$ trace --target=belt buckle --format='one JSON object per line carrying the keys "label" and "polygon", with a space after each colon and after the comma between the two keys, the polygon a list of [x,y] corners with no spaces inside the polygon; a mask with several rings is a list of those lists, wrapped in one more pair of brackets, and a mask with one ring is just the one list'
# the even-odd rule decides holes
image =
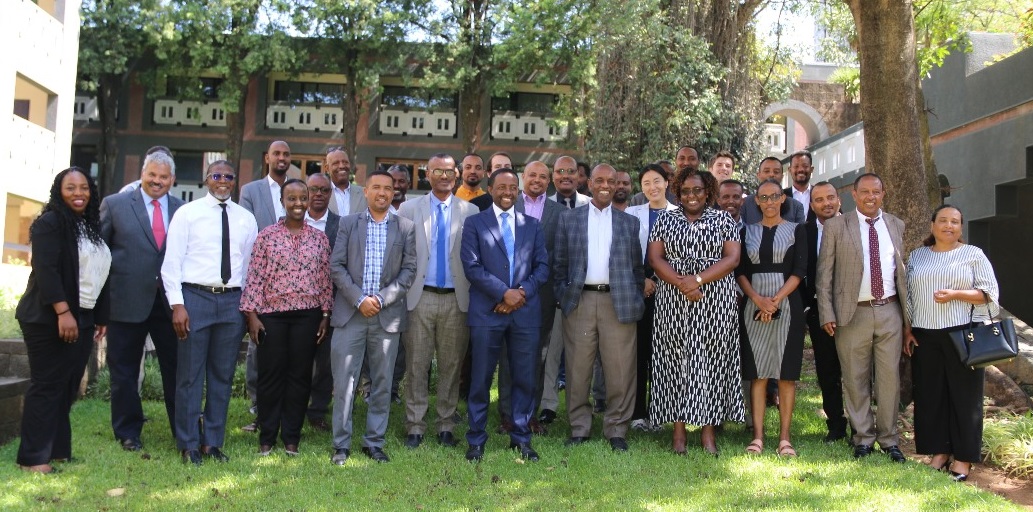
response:
{"label": "belt buckle", "polygon": [[225,293],[225,287],[210,287],[210,292],[214,294],[220,294]]}

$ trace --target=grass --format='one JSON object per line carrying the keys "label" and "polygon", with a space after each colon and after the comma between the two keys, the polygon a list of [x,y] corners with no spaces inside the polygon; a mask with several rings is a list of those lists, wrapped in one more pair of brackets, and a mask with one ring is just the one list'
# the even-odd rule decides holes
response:
{"label": "grass", "polygon": [[988,418],[984,425],[984,449],[987,454],[987,459],[1000,467],[1011,477],[1021,477],[1028,478],[1033,476],[1033,411],[1021,416],[1013,415],[998,416],[992,419]]}
{"label": "grass", "polygon": [[[750,438],[739,425],[730,425],[719,438],[720,458],[705,456],[698,445],[698,434],[690,432],[690,453],[682,458],[669,453],[670,432],[629,434],[630,453],[614,454],[600,435],[600,417],[595,417],[594,441],[571,449],[562,445],[569,432],[563,412],[547,436],[533,439],[542,461],[522,464],[508,447],[508,439],[492,433],[483,463],[471,464],[464,461],[465,443],[455,448],[440,448],[430,435],[416,451],[404,448],[404,407],[393,404],[386,449],[393,461],[379,466],[359,454],[358,438],[353,445],[353,456],[343,468],[329,464],[331,434],[304,429],[300,457],[287,459],[280,448],[269,457],[257,456],[257,436],[236,429],[251,420],[245,399],[233,399],[225,450],[233,459],[227,464],[208,463],[198,469],[181,464],[160,401],[145,401],[145,413],[151,418],[142,435],[147,448],[142,453],[123,452],[111,436],[108,403],[98,398],[83,399],[72,410],[76,462],[64,464],[62,474],[51,476],[23,474],[14,464],[17,441],[0,447],[1,510],[455,510],[1020,510],[1015,504],[972,486],[953,483],[945,476],[916,463],[894,464],[881,454],[854,462],[846,445],[823,445],[824,422],[818,415],[820,400],[812,377],[801,383],[794,423],[794,443],[801,457],[793,460],[778,459],[772,452],[777,440],[769,434],[764,455],[750,456],[742,451]],[[359,433],[364,426],[365,406],[358,400],[355,418]],[[776,432],[777,414],[769,408],[768,432]],[[466,429],[460,425],[455,434],[462,436]]]}

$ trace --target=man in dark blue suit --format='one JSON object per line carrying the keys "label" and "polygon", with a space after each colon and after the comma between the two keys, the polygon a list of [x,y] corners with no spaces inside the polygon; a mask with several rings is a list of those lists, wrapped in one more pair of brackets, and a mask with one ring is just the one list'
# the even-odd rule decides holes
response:
{"label": "man in dark blue suit", "polygon": [[151,338],[157,353],[170,429],[173,425],[176,388],[177,340],[172,324],[170,307],[161,286],[160,271],[165,252],[165,239],[170,219],[184,202],[168,193],[175,179],[175,165],[171,156],[159,150],[145,157],[139,188],[106,197],[100,207],[101,233],[111,250],[112,262],[109,286],[115,293],[110,308],[110,321],[107,338],[107,361],[111,378],[111,421],[114,435],[126,451],[136,451],[142,448],[141,433],[145,420],[138,388],[141,361],[147,336]]}
{"label": "man in dark blue suit", "polygon": [[472,363],[470,390],[468,400],[469,429],[467,433],[468,449],[465,457],[471,461],[481,461],[488,436],[486,429],[491,384],[503,345],[511,368],[511,416],[514,426],[510,432],[511,448],[518,449],[523,460],[538,461],[538,455],[531,446],[531,434],[528,424],[534,412],[534,393],[541,321],[540,292],[549,275],[548,260],[543,231],[537,220],[516,210],[515,205],[520,190],[516,173],[510,168],[494,171],[488,182],[493,200],[492,207],[467,219],[463,228],[461,254],[465,274],[470,283],[470,304],[467,321],[471,329],[470,348]]}

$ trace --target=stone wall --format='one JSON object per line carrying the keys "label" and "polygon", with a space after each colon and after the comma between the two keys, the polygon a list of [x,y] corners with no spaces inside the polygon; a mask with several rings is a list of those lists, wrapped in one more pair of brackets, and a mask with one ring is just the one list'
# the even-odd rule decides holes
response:
{"label": "stone wall", "polygon": [[821,116],[828,128],[830,137],[861,121],[860,110],[860,104],[849,102],[846,97],[844,87],[839,84],[835,84],[815,82],[803,82],[798,84],[789,98],[806,103],[815,109]]}

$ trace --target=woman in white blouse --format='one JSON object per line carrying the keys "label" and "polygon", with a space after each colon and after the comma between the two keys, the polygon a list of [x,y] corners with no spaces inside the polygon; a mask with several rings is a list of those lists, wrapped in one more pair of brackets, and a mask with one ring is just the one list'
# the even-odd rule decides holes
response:
{"label": "woman in white blouse", "polygon": [[908,305],[911,321],[911,332],[905,332],[904,353],[912,357],[916,453],[932,456],[927,464],[935,469],[947,471],[955,481],[966,481],[972,463],[980,461],[983,412],[982,406],[984,369],[970,369],[963,364],[951,341],[949,332],[967,326],[975,305],[973,322],[980,322],[998,313],[998,284],[989,261],[979,248],[964,244],[961,238],[963,220],[961,212],[953,206],[941,205],[932,215],[931,232],[924,245],[911,253],[908,260]]}

